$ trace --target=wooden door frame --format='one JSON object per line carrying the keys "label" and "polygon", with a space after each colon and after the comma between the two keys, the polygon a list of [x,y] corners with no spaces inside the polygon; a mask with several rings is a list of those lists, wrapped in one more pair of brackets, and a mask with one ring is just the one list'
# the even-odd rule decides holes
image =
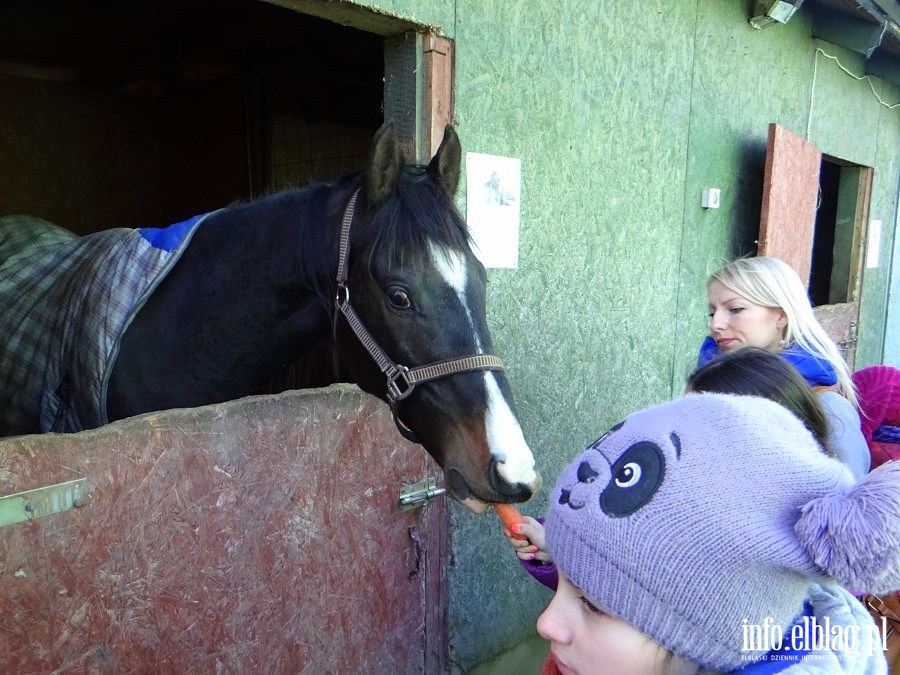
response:
{"label": "wooden door frame", "polygon": [[[448,497],[444,497],[429,505],[423,519],[428,534],[429,544],[426,550],[426,580],[425,673],[446,673],[449,660],[448,610],[449,606],[448,561],[450,557]],[[451,40],[427,32],[422,37],[423,73],[422,100],[422,135],[421,158],[428,162],[440,145],[446,125],[454,122],[455,58],[454,44]]]}
{"label": "wooden door frame", "polygon": [[874,172],[873,167],[851,164],[838,158],[824,155],[827,160],[844,167],[859,169],[860,175],[857,185],[853,229],[848,288],[848,301],[857,302],[861,301],[862,282],[864,266],[864,259],[868,241],[868,227]]}
{"label": "wooden door frame", "polygon": [[422,125],[423,131],[422,158],[427,161],[436,152],[443,137],[445,125],[455,123],[455,54],[454,43],[447,38],[427,32],[423,37],[423,60]]}
{"label": "wooden door frame", "polygon": [[761,211],[758,255],[771,255],[782,259],[793,267],[805,285],[809,284],[820,184],[820,167],[823,159],[833,164],[859,170],[853,219],[846,302],[820,305],[814,308],[815,316],[839,347],[850,368],[854,366],[861,297],[864,259],[868,234],[868,222],[874,169],[856,164],[823,153],[816,147],[780,125],[773,123],[769,126]]}
{"label": "wooden door frame", "polygon": [[874,168],[855,164],[838,158],[823,154],[823,159],[839,166],[859,170],[859,176],[857,180],[852,229],[851,249],[849,255],[849,265],[846,302],[820,305],[814,308],[814,315],[834,340],[851,370],[854,369],[858,339],[859,317],[861,306],[862,285],[864,270],[864,259],[869,234],[868,227]]}

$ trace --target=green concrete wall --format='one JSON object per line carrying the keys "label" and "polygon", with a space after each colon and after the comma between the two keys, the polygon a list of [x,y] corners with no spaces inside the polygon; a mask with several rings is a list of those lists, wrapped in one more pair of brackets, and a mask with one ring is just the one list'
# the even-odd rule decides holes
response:
{"label": "green concrete wall", "polygon": [[[900,324],[900,281],[890,275],[897,207],[900,110],[880,106],[867,82],[851,78],[816,49],[837,57],[851,72],[863,72],[863,56],[811,38],[811,20],[802,10],[787,24],[756,31],[748,25],[750,1],[714,0],[621,2],[610,0],[527,0],[518,4],[493,0],[382,0],[359,3],[441,29],[456,41],[456,113],[464,150],[522,159],[522,218],[518,269],[490,272],[489,318],[498,352],[506,362],[524,428],[549,487],[568,458],[630,411],[680,393],[707,327],[704,279],[711,265],[755,249],[768,124],[779,122],[832,156],[875,168],[871,217],[883,221],[881,266],[865,273],[857,366],[887,361],[900,366],[900,346],[883,338]],[[450,622],[454,667],[465,671],[528,637],[549,594],[520,570],[491,513],[478,519],[453,507]],[[703,187],[722,189],[722,207],[705,212],[699,204]],[[871,83],[885,102],[900,103],[900,89],[877,79]],[[545,511],[546,491],[523,509],[535,516]]]}

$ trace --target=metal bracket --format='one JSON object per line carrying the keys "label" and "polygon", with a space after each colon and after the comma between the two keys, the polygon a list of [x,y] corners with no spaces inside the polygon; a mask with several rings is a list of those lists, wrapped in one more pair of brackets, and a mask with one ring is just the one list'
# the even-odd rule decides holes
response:
{"label": "metal bracket", "polygon": [[404,487],[400,489],[399,498],[399,507],[401,511],[408,511],[422,506],[433,499],[447,492],[446,488],[438,487],[434,478],[425,478],[415,484]]}
{"label": "metal bracket", "polygon": [[75,480],[0,497],[0,528],[43,517],[80,507],[87,503],[87,478],[81,478]]}

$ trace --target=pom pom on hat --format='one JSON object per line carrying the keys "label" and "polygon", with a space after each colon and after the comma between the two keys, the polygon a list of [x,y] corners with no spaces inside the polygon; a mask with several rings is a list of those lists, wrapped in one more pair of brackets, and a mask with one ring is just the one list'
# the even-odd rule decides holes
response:
{"label": "pom pom on hat", "polygon": [[823,573],[854,589],[877,593],[888,592],[900,588],[900,462],[889,462],[870,473],[846,492],[835,492],[812,500],[802,508],[802,514],[794,528],[800,542]]}

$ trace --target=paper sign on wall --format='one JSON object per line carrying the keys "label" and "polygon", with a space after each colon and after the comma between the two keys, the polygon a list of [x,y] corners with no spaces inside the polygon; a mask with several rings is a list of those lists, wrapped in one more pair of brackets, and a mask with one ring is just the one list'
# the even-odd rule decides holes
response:
{"label": "paper sign on wall", "polygon": [[869,230],[867,244],[866,268],[877,268],[879,264],[879,260],[881,236],[881,232],[882,220],[871,220]]}
{"label": "paper sign on wall", "polygon": [[468,152],[466,156],[467,196],[467,221],[475,246],[475,254],[486,268],[517,268],[520,213],[521,163],[519,159]]}

